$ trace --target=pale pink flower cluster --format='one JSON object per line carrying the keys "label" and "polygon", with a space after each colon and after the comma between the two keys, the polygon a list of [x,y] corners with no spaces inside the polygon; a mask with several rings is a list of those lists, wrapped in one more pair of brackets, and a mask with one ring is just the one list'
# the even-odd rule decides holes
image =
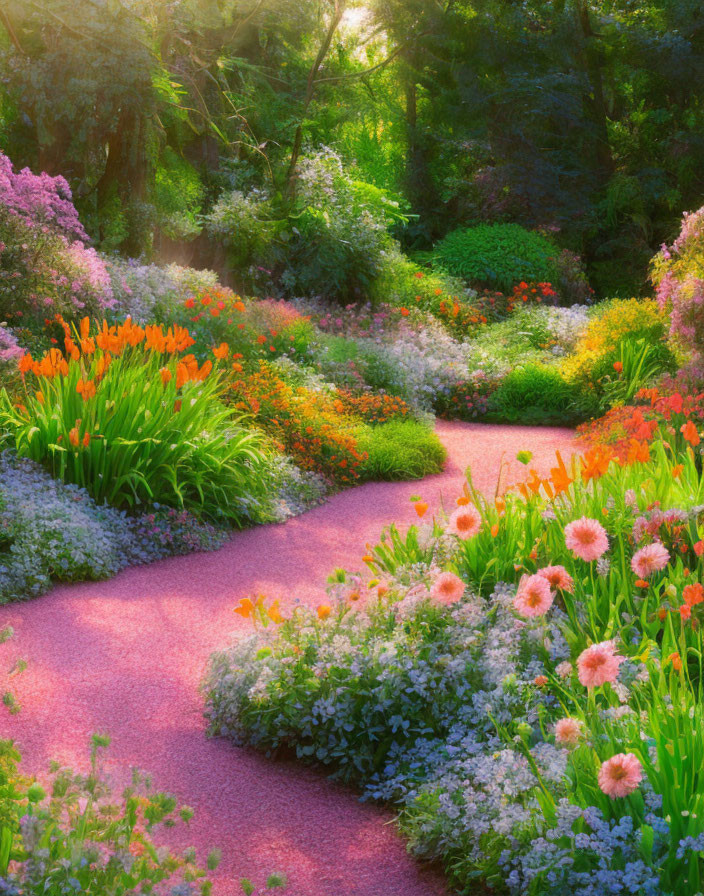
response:
{"label": "pale pink flower cluster", "polygon": [[482,521],[481,515],[475,505],[471,504],[467,504],[458,508],[451,516],[448,523],[447,532],[454,535],[463,540],[467,540],[476,536],[480,530]]}
{"label": "pale pink flower cluster", "polygon": [[664,569],[667,565],[670,559],[670,555],[667,549],[660,542],[656,541],[643,547],[636,552],[632,558],[631,563],[631,567],[633,571],[639,578],[644,579],[648,578],[652,573]]}
{"label": "pale pink flower cluster", "polygon": [[628,796],[637,789],[643,777],[643,771],[641,763],[633,753],[619,753],[604,762],[598,774],[598,784],[602,791],[608,796],[614,799]]}
{"label": "pale pink flower cluster", "polygon": [[591,645],[578,656],[577,665],[579,681],[587,688],[591,688],[614,682],[618,675],[620,664],[626,659],[617,653],[614,641],[606,641]]}
{"label": "pale pink flower cluster", "polygon": [[549,581],[540,574],[523,577],[520,582],[513,603],[514,607],[522,616],[530,618],[544,615],[551,607],[555,596],[551,590]]}
{"label": "pale pink flower cluster", "polygon": [[455,603],[461,599],[465,590],[465,584],[458,576],[451,572],[447,571],[440,574],[434,581],[431,587],[430,593],[432,598],[436,601],[443,604],[451,604]]}
{"label": "pale pink flower cluster", "polygon": [[586,562],[590,562],[599,558],[608,550],[609,545],[607,533],[603,526],[596,520],[583,517],[568,524],[565,528],[565,539],[566,547],[572,552],[574,556]]}
{"label": "pale pink flower cluster", "polygon": [[566,746],[573,746],[577,744],[582,735],[582,723],[578,720],[570,717],[566,717],[559,720],[555,726],[555,738],[557,743]]}

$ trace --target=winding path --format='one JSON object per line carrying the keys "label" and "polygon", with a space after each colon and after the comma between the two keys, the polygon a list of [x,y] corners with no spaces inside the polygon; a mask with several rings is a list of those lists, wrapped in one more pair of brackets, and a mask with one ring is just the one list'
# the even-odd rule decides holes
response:
{"label": "winding path", "polygon": [[[97,730],[113,736],[107,768],[117,782],[134,765],[152,772],[157,787],[171,791],[197,812],[179,845],[196,844],[201,859],[213,845],[224,850],[213,896],[236,896],[240,876],[251,876],[258,884],[272,870],[284,870],[290,878],[286,896],[439,896],[445,892],[440,875],[409,858],[386,810],[359,802],[353,792],[327,780],[323,773],[292,762],[273,762],[257,754],[205,736],[199,685],[209,655],[241,634],[250,624],[231,612],[238,599],[254,592],[280,598],[283,611],[295,599],[318,604],[327,574],[337,565],[359,570],[365,542],[375,540],[385,523],[413,521],[409,496],[418,492],[435,511],[442,499],[451,505],[461,489],[464,470],[471,465],[476,486],[492,494],[503,453],[510,460],[521,448],[534,451],[534,464],[545,471],[557,447],[570,454],[573,436],[569,430],[493,426],[439,422],[438,431],[449,452],[445,471],[420,483],[369,484],[338,494],[328,503],[286,523],[237,533],[220,552],[176,558],[129,570],[106,582],[63,586],[30,603],[0,608],[0,626],[13,625],[17,636],[0,651],[2,669],[18,655],[29,660],[29,669],[12,684],[23,710],[17,717],[1,714],[0,731],[19,742],[28,771],[44,772],[50,759],[85,768],[90,734]],[[522,468],[513,461],[511,472],[517,480]]]}

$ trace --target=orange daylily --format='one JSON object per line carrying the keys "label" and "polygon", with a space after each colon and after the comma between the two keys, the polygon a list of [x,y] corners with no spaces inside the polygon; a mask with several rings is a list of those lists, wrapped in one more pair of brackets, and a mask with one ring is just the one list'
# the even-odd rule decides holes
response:
{"label": "orange daylily", "polygon": [[698,445],[701,440],[696,425],[689,419],[687,423],[683,424],[680,430],[687,442],[694,446]]}
{"label": "orange daylily", "polygon": [[559,451],[556,450],[557,466],[550,470],[553,485],[556,496],[568,489],[573,480],[568,473],[561,455]]}
{"label": "orange daylily", "polygon": [[251,617],[253,614],[255,609],[255,605],[249,597],[242,598],[234,610],[234,612],[245,618]]}
{"label": "orange daylily", "polygon": [[169,368],[163,366],[160,370],[160,375],[162,383],[165,386],[172,378],[172,374]]}
{"label": "orange daylily", "polygon": [[229,346],[223,341],[220,345],[212,349],[214,357],[218,360],[223,360],[227,358],[229,353]]}
{"label": "orange daylily", "polygon": [[96,387],[94,381],[89,379],[85,382],[82,378],[77,381],[76,392],[83,397],[84,400],[88,400],[96,395]]}
{"label": "orange daylily", "polygon": [[582,464],[582,469],[581,473],[583,481],[587,482],[591,479],[599,478],[606,473],[610,464],[614,457],[614,452],[607,446],[596,445],[584,454],[581,460]]}

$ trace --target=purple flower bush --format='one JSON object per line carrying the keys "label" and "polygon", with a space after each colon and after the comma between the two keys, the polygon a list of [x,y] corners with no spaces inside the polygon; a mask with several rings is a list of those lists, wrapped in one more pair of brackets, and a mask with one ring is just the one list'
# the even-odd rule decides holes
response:
{"label": "purple flower bush", "polygon": [[103,313],[114,305],[114,295],[105,262],[96,250],[86,245],[88,238],[79,220],[67,182],[61,177],[51,177],[44,173],[36,175],[27,169],[15,173],[9,159],[0,152],[0,306],[0,317],[12,324],[38,324],[58,313],[70,318],[87,313]]}
{"label": "purple flower bush", "polygon": [[158,508],[152,513],[138,517],[131,517],[110,507],[97,505],[84,489],[55,480],[31,461],[17,459],[7,451],[0,454],[0,604],[41,594],[55,581],[93,580],[110,577],[125,567],[151,561],[176,554],[215,549],[221,546],[225,537],[223,532],[198,521],[188,513],[167,508]]}

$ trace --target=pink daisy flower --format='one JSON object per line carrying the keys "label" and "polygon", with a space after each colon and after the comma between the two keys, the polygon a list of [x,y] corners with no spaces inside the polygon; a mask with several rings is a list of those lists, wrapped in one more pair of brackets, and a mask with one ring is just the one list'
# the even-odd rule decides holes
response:
{"label": "pink daisy flower", "polygon": [[579,681],[587,688],[591,688],[614,682],[617,677],[620,665],[625,658],[616,653],[613,641],[606,641],[592,645],[584,650],[577,659],[577,665]]}
{"label": "pink daisy flower", "polygon": [[564,567],[560,565],[548,566],[538,570],[537,575],[541,576],[549,582],[552,589],[564,591],[572,593],[574,589],[574,582],[572,578]]}
{"label": "pink daisy flower", "polygon": [[643,770],[639,759],[632,753],[619,753],[604,762],[598,774],[598,783],[602,791],[613,799],[627,796],[637,789],[643,777]]}
{"label": "pink daisy flower", "polygon": [[566,717],[559,720],[555,726],[555,739],[557,743],[567,746],[573,746],[578,742],[582,734],[582,726],[580,721],[570,717]]}
{"label": "pink daisy flower", "polygon": [[454,535],[463,540],[467,540],[476,536],[480,530],[482,521],[481,515],[475,505],[470,503],[457,508],[451,516],[448,523],[447,532]]}
{"label": "pink daisy flower", "polygon": [[430,593],[432,598],[438,602],[444,604],[451,604],[460,600],[464,593],[465,589],[465,584],[458,576],[451,572],[447,571],[440,574],[433,583]]}
{"label": "pink daisy flower", "polygon": [[670,559],[669,551],[660,543],[656,541],[643,547],[635,553],[631,561],[631,567],[633,571],[639,578],[643,579],[647,578],[654,572],[664,569],[667,565]]}
{"label": "pink daisy flower", "polygon": [[524,617],[535,617],[544,615],[551,607],[554,597],[547,579],[539,575],[523,576],[520,582],[513,603],[515,609]]}
{"label": "pink daisy flower", "polygon": [[578,558],[588,562],[598,559],[608,550],[609,545],[607,533],[603,526],[596,520],[583,517],[568,524],[565,528],[565,542],[568,549]]}

